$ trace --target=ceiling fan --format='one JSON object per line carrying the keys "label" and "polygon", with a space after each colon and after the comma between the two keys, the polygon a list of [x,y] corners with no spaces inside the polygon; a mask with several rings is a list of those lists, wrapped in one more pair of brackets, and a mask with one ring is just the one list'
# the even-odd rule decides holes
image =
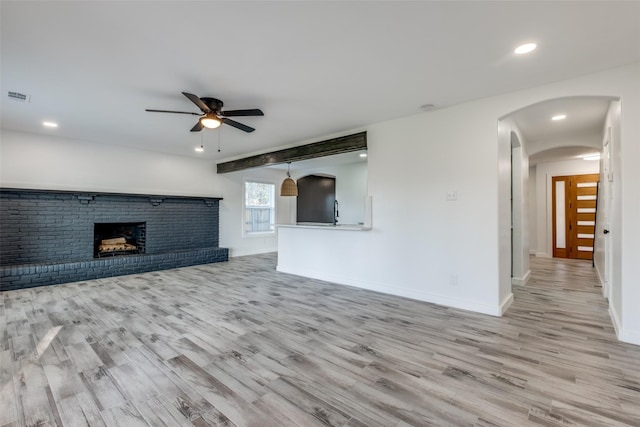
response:
{"label": "ceiling fan", "polygon": [[190,131],[193,132],[201,131],[204,127],[213,129],[218,127],[223,123],[231,126],[246,132],[252,132],[256,129],[228,118],[229,117],[254,116],[264,116],[264,113],[259,109],[229,110],[223,112],[223,102],[219,99],[208,97],[199,98],[198,96],[189,93],[181,92],[200,109],[202,113],[151,109],[147,109],[144,111],[153,112],[187,114],[200,116],[200,118]]}

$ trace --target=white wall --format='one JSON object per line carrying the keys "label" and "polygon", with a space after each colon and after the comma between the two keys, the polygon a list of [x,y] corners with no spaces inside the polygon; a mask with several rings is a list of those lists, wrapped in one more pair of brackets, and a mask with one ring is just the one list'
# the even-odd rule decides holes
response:
{"label": "white wall", "polygon": [[[479,100],[436,111],[372,125],[368,129],[368,161],[369,193],[373,199],[373,231],[342,236],[339,250],[314,260],[308,274],[328,275],[339,270],[338,282],[404,295],[492,314],[499,314],[510,301],[510,140],[501,136],[498,119],[527,106],[550,99],[572,96],[605,96],[622,98],[619,181],[617,203],[623,200],[619,218],[612,220],[619,233],[615,236],[620,247],[617,279],[623,294],[619,337],[640,344],[640,280],[639,250],[633,244],[640,239],[640,204],[636,185],[640,180],[640,168],[633,165],[640,157],[640,81],[640,63],[530,89]],[[547,252],[546,220],[542,227],[538,222],[537,246]],[[554,167],[543,167],[536,170],[536,180],[544,182]],[[537,201],[546,200],[546,186],[537,186]],[[449,203],[445,198],[447,191],[457,191],[459,200]],[[457,277],[457,285],[452,285],[452,276]],[[581,172],[570,167],[570,172]]]}
{"label": "white wall", "polygon": [[[621,337],[628,341],[640,344],[640,326],[634,330],[623,327],[623,311],[627,319],[633,318],[640,305],[638,287],[639,279],[635,278],[636,286],[628,286],[622,277],[623,268],[622,261],[622,244],[626,235],[622,233],[626,228],[626,220],[623,229],[622,216],[622,207],[619,201],[623,197],[621,189],[624,183],[621,181],[622,153],[620,128],[622,115],[622,106],[620,101],[612,101],[610,105],[603,130],[603,144],[606,138],[610,140],[607,145],[603,147],[603,154],[601,162],[601,183],[602,197],[598,197],[599,209],[602,209],[604,219],[596,231],[597,240],[595,258],[597,271],[602,282],[605,295],[609,300],[610,313],[616,330]],[[610,232],[605,238],[603,232],[605,225]],[[634,183],[626,183],[626,188],[635,188]],[[602,246],[606,248],[606,258],[601,250]],[[606,133],[610,127],[610,136]]]}
{"label": "white wall", "polygon": [[[498,145],[502,152],[507,146],[510,150],[510,157],[509,172],[512,189],[503,189],[511,192],[512,199],[509,205],[507,200],[500,200],[498,209],[506,211],[508,207],[512,223],[511,234],[511,257],[510,262],[511,284],[524,285],[528,282],[530,275],[529,254],[530,250],[529,243],[529,157],[527,151],[527,143],[515,123],[509,116],[500,120],[498,124]],[[500,295],[503,299],[511,297],[510,288],[506,282],[501,281]],[[501,262],[501,268],[506,270],[506,266]],[[503,184],[507,184],[507,181],[499,181]],[[503,173],[507,174],[506,165]]]}
{"label": "white wall", "polygon": [[512,212],[513,220],[512,277],[512,284],[524,285],[528,282],[530,275],[529,250],[529,194],[528,190],[529,182],[529,159],[524,145],[512,149],[512,162],[513,176],[512,180],[513,190]]}
{"label": "white wall", "polygon": [[[282,170],[260,169],[222,175],[217,175],[214,161],[169,155],[117,146],[107,147],[89,142],[49,136],[2,130],[0,137],[0,186],[7,188],[20,188],[70,190],[167,195],[222,197],[220,204],[220,247],[229,247],[231,256],[273,251],[277,248],[276,236],[249,238],[242,238],[243,183],[245,178],[257,179],[273,182],[278,188],[285,174]],[[277,215],[279,220],[288,216],[288,201],[278,197]]]}
{"label": "white wall", "polygon": [[[287,254],[279,253],[278,265],[281,270],[434,302],[495,315],[500,314],[498,258],[498,228],[496,179],[497,153],[496,132],[498,115],[478,102],[376,124],[368,127],[368,188],[373,200],[373,230],[364,232],[282,229],[279,239],[290,238],[292,246],[306,250],[289,250]],[[446,201],[446,193],[457,191],[457,201]],[[507,269],[507,284],[510,293],[510,275]]]}
{"label": "white wall", "polygon": [[611,284],[612,248],[611,241],[613,233],[605,235],[604,230],[612,231],[609,223],[612,216],[613,202],[613,191],[614,187],[612,165],[610,160],[614,154],[613,145],[617,145],[619,150],[619,141],[614,141],[620,125],[620,101],[611,101],[602,131],[602,153],[600,163],[600,185],[598,195],[597,207],[598,207],[594,247],[594,265],[603,288],[603,295],[610,300],[614,300],[611,305],[611,311],[616,327],[619,323],[619,316],[614,307],[621,307],[620,290],[617,286],[614,290]]}
{"label": "white wall", "polygon": [[292,198],[279,196],[280,188],[282,182],[286,176],[286,172],[280,170],[268,168],[255,168],[216,176],[216,180],[220,183],[223,189],[224,199],[221,203],[220,218],[220,246],[230,248],[230,256],[238,256],[277,251],[277,234],[268,235],[258,234],[254,236],[246,236],[242,235],[244,217],[243,213],[244,207],[244,181],[254,181],[270,183],[276,185],[276,223],[287,223],[289,219],[289,205]]}
{"label": "white wall", "polygon": [[528,222],[529,226],[529,254],[531,255],[535,254],[537,246],[537,210],[538,198],[536,189],[537,177],[537,171],[535,165],[529,167],[529,179],[528,183],[529,201],[529,212],[528,216],[529,220]]}
{"label": "white wall", "polygon": [[552,257],[553,251],[552,230],[552,202],[551,198],[552,192],[552,177],[559,176],[599,173],[599,165],[597,161],[587,161],[580,159],[576,160],[544,163],[540,163],[536,165],[536,190],[537,200],[535,216],[537,224],[536,228],[537,232],[535,254],[540,257]]}

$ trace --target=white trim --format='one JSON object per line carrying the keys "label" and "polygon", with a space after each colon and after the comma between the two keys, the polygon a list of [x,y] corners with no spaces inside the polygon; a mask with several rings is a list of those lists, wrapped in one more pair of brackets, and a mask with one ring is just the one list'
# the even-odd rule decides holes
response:
{"label": "white trim", "polygon": [[343,285],[351,286],[373,291],[412,299],[416,300],[479,313],[493,316],[500,317],[510,304],[513,298],[512,294],[506,298],[501,306],[479,303],[471,300],[460,298],[452,298],[448,296],[395,287],[380,283],[367,282],[353,279],[320,271],[311,271],[307,269],[298,271],[296,268],[288,268],[278,263],[277,271],[330,282]]}
{"label": "white trim", "polygon": [[530,278],[531,274],[531,270],[528,270],[522,278],[511,277],[511,281],[512,285],[516,285],[523,286],[527,284]]}
{"label": "white trim", "polygon": [[618,315],[613,306],[609,305],[609,312],[615,331],[618,340],[624,342],[636,345],[640,345],[640,331],[627,330],[622,327]]}
{"label": "white trim", "polygon": [[603,276],[598,267],[598,263],[594,263],[594,267],[596,271],[597,277],[602,288],[602,293],[604,297],[608,300],[608,286],[603,277]]}
{"label": "white trim", "polygon": [[619,325],[620,325],[619,319],[615,310],[612,305],[609,305],[609,314],[613,324],[616,335],[620,340],[620,332],[619,332],[621,329]]}
{"label": "white trim", "polygon": [[502,316],[507,310],[513,302],[514,301],[514,297],[513,293],[509,293],[500,305],[500,316]]}
{"label": "white trim", "polygon": [[640,345],[640,331],[629,331],[622,329],[624,330],[621,330],[618,336],[619,340],[628,343],[638,345]]}
{"label": "white trim", "polygon": [[264,248],[256,249],[243,250],[229,249],[229,258],[238,257],[252,255],[257,255],[261,254],[277,252],[277,246],[273,247],[268,247]]}

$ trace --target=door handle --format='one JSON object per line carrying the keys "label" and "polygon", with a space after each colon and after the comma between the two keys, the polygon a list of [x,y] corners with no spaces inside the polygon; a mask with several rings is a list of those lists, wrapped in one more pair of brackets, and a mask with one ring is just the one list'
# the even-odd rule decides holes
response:
{"label": "door handle", "polygon": [[609,230],[605,229],[603,231],[604,234],[609,234]]}

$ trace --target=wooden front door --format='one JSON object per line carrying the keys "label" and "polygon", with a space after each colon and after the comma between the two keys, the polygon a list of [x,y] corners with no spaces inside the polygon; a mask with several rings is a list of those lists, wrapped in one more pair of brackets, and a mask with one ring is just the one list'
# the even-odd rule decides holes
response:
{"label": "wooden front door", "polygon": [[552,177],[552,207],[553,229],[553,256],[564,258],[592,259],[595,233],[597,187],[599,179],[599,174],[587,174],[583,175],[563,176]]}

